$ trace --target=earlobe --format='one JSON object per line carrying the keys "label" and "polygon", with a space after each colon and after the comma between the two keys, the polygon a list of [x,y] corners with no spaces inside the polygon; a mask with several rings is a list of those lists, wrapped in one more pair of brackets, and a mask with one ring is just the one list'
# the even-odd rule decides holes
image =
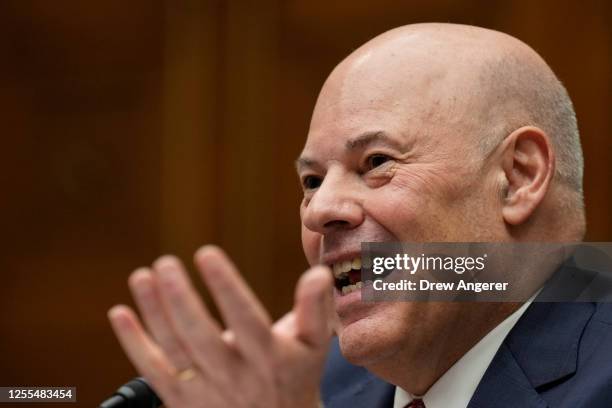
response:
{"label": "earlobe", "polygon": [[527,221],[540,204],[548,191],[554,173],[555,163],[554,152],[549,137],[540,129],[529,125],[518,129],[508,136],[504,143],[504,149],[502,153],[502,165],[506,187],[502,205],[502,215],[506,223],[513,225],[520,225]]}

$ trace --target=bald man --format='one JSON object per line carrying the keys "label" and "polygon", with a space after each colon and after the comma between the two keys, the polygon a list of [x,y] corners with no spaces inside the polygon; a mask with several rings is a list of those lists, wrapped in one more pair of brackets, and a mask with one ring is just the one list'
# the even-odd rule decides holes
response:
{"label": "bald man", "polygon": [[[206,246],[197,252],[194,260],[223,316],[225,330],[212,319],[192,288],[178,259],[166,256],[132,274],[129,283],[149,332],[129,308],[117,305],[108,315],[128,356],[169,407],[315,407],[322,402],[325,407],[571,407],[612,407],[612,365],[601,361],[612,361],[610,306],[596,303],[565,304],[522,303],[362,302],[360,288],[346,288],[330,271],[347,262],[359,266],[361,242],[486,242],[581,241],[585,231],[582,191],[582,156],[574,112],[566,91],[545,62],[531,48],[506,34],[474,27],[445,24],[418,24],[391,30],[366,43],[338,65],[326,81],[315,106],[308,138],[296,165],[305,194],[301,206],[303,249],[312,268],[298,282],[294,309],[275,324],[220,249]],[[333,327],[337,334],[325,366],[322,393],[317,392]]]}

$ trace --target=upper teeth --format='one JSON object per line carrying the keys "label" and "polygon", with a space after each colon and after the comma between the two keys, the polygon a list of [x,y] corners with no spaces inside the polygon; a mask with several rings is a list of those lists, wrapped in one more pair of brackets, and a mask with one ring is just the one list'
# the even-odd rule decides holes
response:
{"label": "upper teeth", "polygon": [[333,268],[334,276],[338,278],[342,275],[347,273],[351,270],[361,270],[361,258],[356,258],[352,260],[347,260],[339,262],[333,264]]}

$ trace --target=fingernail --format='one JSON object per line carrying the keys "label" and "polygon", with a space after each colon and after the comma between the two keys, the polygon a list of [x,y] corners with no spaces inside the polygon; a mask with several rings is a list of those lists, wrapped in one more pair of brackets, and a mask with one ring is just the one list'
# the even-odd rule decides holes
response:
{"label": "fingernail", "polygon": [[168,265],[174,266],[175,265],[179,262],[178,258],[172,255],[164,255],[160,257],[153,263],[153,264],[155,268],[160,268],[165,266]]}
{"label": "fingernail", "polygon": [[201,264],[205,263],[205,267],[208,269],[213,265],[217,265],[215,264],[221,251],[219,248],[212,245],[205,245],[197,250],[194,256],[194,260],[197,265],[204,266]]}
{"label": "fingernail", "polygon": [[175,281],[177,275],[177,271],[173,266],[168,264],[169,265],[163,265],[159,267],[158,268],[158,275],[161,281],[165,283],[171,283]]}
{"label": "fingernail", "polygon": [[203,245],[205,246],[201,246],[195,253],[194,257],[197,259],[203,256],[208,252],[210,247],[207,245]]}
{"label": "fingernail", "polygon": [[138,288],[144,285],[150,284],[150,271],[146,268],[138,268],[131,274],[128,280],[129,284],[132,288]]}
{"label": "fingernail", "polygon": [[159,287],[163,293],[174,295],[180,294],[182,285],[180,277],[180,271],[175,259],[171,258],[164,259],[160,259],[156,264],[155,268],[160,285]]}
{"label": "fingernail", "polygon": [[114,322],[119,323],[121,323],[123,319],[124,320],[122,315],[123,315],[126,309],[127,308],[123,305],[115,305],[109,310],[107,314],[108,318]]}
{"label": "fingernail", "polygon": [[118,305],[111,308],[108,313],[108,317],[112,325],[115,329],[119,329],[123,331],[128,330],[133,330],[134,328],[130,319],[131,310],[127,306],[123,305]]}

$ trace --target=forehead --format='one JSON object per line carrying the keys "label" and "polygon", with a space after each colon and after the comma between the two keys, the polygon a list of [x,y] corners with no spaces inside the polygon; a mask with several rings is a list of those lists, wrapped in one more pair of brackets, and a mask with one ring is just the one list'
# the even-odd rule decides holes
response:
{"label": "forehead", "polygon": [[[443,103],[436,87],[421,83],[407,89],[402,82],[389,80],[385,83],[382,78],[367,82],[353,77],[336,82],[326,83],[316,104],[303,154],[322,149],[330,152],[337,149],[351,150],[347,148],[355,145],[355,141],[393,142],[404,145],[412,144],[421,136],[427,134],[429,138],[435,133],[434,128],[439,126],[445,113]],[[377,135],[377,138],[365,137],[368,135]]]}
{"label": "forehead", "polygon": [[442,139],[454,139],[445,141],[451,143],[461,135],[470,133],[477,125],[477,98],[473,90],[475,82],[474,71],[465,60],[459,61],[433,46],[416,46],[413,37],[391,41],[358,51],[340,64],[331,74],[322,89],[314,109],[304,153],[321,147],[326,150],[344,147],[347,140],[367,132],[380,131],[397,138],[402,138],[407,142],[421,144],[425,141],[437,143]]}

